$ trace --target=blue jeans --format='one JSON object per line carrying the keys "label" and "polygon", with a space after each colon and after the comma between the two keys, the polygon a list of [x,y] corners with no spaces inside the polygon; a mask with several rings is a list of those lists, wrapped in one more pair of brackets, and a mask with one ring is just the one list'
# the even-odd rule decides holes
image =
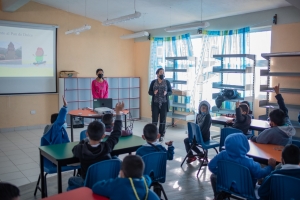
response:
{"label": "blue jeans", "polygon": [[82,177],[78,177],[74,176],[75,177],[70,177],[68,181],[68,186],[67,191],[68,191],[79,188],[84,186],[84,179]]}

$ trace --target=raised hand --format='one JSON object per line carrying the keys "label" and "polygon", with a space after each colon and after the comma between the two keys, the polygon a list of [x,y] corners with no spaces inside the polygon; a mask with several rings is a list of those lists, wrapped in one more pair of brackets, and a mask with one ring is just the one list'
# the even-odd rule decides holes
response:
{"label": "raised hand", "polygon": [[62,96],[63,102],[65,107],[67,107],[67,102],[64,96]]}
{"label": "raised hand", "polygon": [[168,141],[170,142],[166,142],[164,143],[168,146],[172,146],[173,142],[174,141]]}
{"label": "raised hand", "polygon": [[121,112],[124,108],[124,102],[122,101],[123,102],[118,102],[115,107],[116,114],[119,115],[121,114]]}
{"label": "raised hand", "polygon": [[274,87],[274,92],[275,90],[276,95],[280,93],[280,84],[278,82],[278,85]]}
{"label": "raised hand", "polygon": [[238,100],[236,103],[236,107],[237,109],[240,105],[240,102]]}

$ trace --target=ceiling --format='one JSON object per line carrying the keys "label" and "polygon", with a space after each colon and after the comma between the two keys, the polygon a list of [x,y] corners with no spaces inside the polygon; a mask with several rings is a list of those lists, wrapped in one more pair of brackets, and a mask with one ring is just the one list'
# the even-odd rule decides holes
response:
{"label": "ceiling", "polygon": [[[201,21],[201,15],[203,21],[206,20],[230,16],[254,12],[278,8],[292,5],[283,0],[202,0],[202,14],[201,11],[201,0],[136,0],[135,5],[136,11],[143,13],[140,18],[117,24],[117,26],[133,31],[147,30],[189,23],[199,21]],[[134,0],[32,0],[32,1],[59,9],[103,22],[103,21],[134,13]]]}

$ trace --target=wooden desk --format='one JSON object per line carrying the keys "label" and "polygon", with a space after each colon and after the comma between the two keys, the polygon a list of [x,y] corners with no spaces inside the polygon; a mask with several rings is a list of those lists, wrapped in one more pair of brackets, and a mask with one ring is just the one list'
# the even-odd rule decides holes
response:
{"label": "wooden desk", "polygon": [[[86,110],[80,109],[78,110],[73,110],[69,111],[70,118],[71,124],[71,142],[73,142],[73,120],[75,117],[92,118],[97,119],[101,119],[102,117],[103,116],[97,113],[92,110],[84,109]],[[127,126],[127,115],[129,112],[129,110],[123,110],[122,113],[125,117],[125,129]]]}
{"label": "wooden desk", "polygon": [[108,198],[94,194],[93,193],[91,189],[86,187],[80,187],[82,188],[75,189],[70,191],[55,195],[52,196],[47,198],[43,198],[43,199],[48,200],[109,200]]}
{"label": "wooden desk", "polygon": [[[266,129],[270,128],[268,121],[253,119],[251,121],[250,129],[253,130],[262,131]],[[233,119],[228,117],[223,116],[219,116],[217,117],[212,117],[212,124],[220,124],[226,126],[232,126],[232,123],[226,123],[226,121]]]}
{"label": "wooden desk", "polygon": [[[45,197],[44,173],[44,157],[54,163],[57,167],[57,177],[58,193],[62,192],[61,170],[61,166],[64,166],[70,164],[78,163],[79,159],[73,156],[72,150],[74,146],[80,142],[71,142],[69,143],[59,144],[39,147],[40,157],[40,164],[41,184],[42,198]],[[117,155],[129,153],[134,152],[146,142],[139,136],[132,135],[127,137],[120,137],[119,141],[110,155]],[[104,142],[106,139],[104,137]]]}

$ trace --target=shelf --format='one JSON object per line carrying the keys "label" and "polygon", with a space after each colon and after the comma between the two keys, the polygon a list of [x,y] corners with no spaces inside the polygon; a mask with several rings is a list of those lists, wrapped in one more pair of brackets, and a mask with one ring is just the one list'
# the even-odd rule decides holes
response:
{"label": "shelf", "polygon": [[187,81],[178,80],[168,79],[167,79],[170,83],[179,84],[187,84]]}
{"label": "shelf", "polygon": [[[266,100],[262,100],[260,101],[259,102],[259,107],[268,108],[276,109],[279,108],[278,104],[276,103],[268,103],[268,101]],[[296,110],[300,110],[300,105],[285,104],[285,106],[289,109]]]}
{"label": "shelf", "polygon": [[[280,88],[280,93],[287,93],[300,94],[300,89],[286,88]],[[260,85],[260,92],[274,92],[274,89],[269,87],[266,85]]]}
{"label": "shelf", "polygon": [[165,70],[165,72],[187,72],[187,69],[175,69],[171,67],[166,67]]}
{"label": "shelf", "polygon": [[218,82],[213,82],[213,84],[212,88],[221,89],[235,89],[244,91],[245,90],[251,90],[252,86],[251,84],[248,84],[244,86],[236,85],[222,84]]}
{"label": "shelf", "polygon": [[195,61],[195,57],[190,57],[184,56],[186,57],[165,57],[165,60],[171,61],[178,60],[184,60]]}
{"label": "shelf", "polygon": [[174,118],[174,119],[178,119],[186,121],[194,120],[195,119],[195,115],[193,114],[186,114],[188,115],[174,113],[170,112],[168,112],[167,115],[167,117]]}
{"label": "shelf", "polygon": [[225,114],[235,114],[235,110],[225,109],[220,108],[220,109],[215,106],[213,106],[212,109],[211,113],[212,111],[212,113]]}
{"label": "shelf", "polygon": [[276,53],[262,53],[261,56],[266,59],[268,60],[272,57],[293,57],[300,56],[300,52],[278,52]]}
{"label": "shelf", "polygon": [[224,58],[240,58],[238,57],[243,58],[248,58],[254,60],[255,60],[255,55],[253,54],[222,54],[220,55],[213,55],[213,58],[221,60]]}
{"label": "shelf", "polygon": [[220,66],[216,66],[212,68],[214,69],[213,70],[212,72],[218,73],[216,72],[223,73],[251,73],[253,72],[252,68],[253,69],[252,67],[246,67],[246,69],[225,69]]}
{"label": "shelf", "polygon": [[181,108],[185,108],[189,109],[190,107],[190,103],[186,104],[182,103],[172,103],[174,102],[170,103],[171,108],[172,107]]}
{"label": "shelf", "polygon": [[270,72],[267,70],[261,70],[260,72],[260,76],[285,76],[292,77],[296,77],[300,76],[300,72]]}

